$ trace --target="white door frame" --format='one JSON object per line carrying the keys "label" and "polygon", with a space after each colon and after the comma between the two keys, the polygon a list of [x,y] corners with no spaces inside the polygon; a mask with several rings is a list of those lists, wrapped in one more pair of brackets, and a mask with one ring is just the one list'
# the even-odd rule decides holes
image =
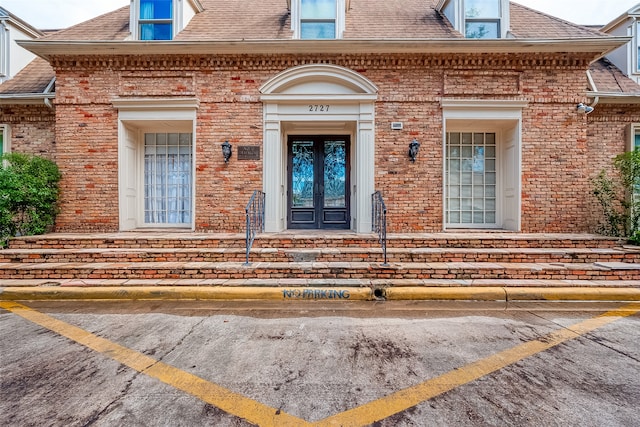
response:
{"label": "white door frame", "polygon": [[[132,230],[144,226],[143,200],[144,196],[142,173],[143,167],[141,148],[137,149],[137,159],[133,162],[127,160],[126,155],[132,151],[127,149],[127,133],[137,132],[139,140],[143,131],[156,132],[160,129],[184,129],[179,131],[192,133],[192,163],[193,167],[192,188],[192,222],[187,228],[194,230],[196,214],[195,210],[196,190],[195,182],[196,146],[196,112],[200,102],[195,98],[141,98],[125,99],[117,98],[112,100],[114,107],[118,109],[118,181],[119,203],[119,229],[123,231]],[[135,208],[134,214],[128,211]],[[135,170],[131,170],[132,163]]]}
{"label": "white door frame", "polygon": [[[443,194],[442,214],[443,222],[443,229],[447,229],[446,217],[447,177],[446,161],[447,157],[447,135],[450,130],[455,132],[460,130],[469,131],[476,130],[482,132],[492,131],[497,133],[496,137],[500,139],[502,150],[505,148],[505,134],[512,134],[509,143],[512,154],[509,159],[505,159],[505,152],[499,154],[503,161],[503,164],[497,163],[503,172],[507,170],[504,163],[508,160],[513,176],[498,176],[498,191],[502,192],[499,199],[499,216],[502,222],[497,226],[512,231],[521,231],[521,201],[522,141],[522,110],[528,105],[528,101],[512,100],[478,100],[442,99],[441,104],[443,111]],[[509,206],[506,206],[505,200],[509,200]],[[469,228],[474,228],[472,223]]]}
{"label": "white door frame", "polygon": [[352,129],[352,144],[351,165],[352,229],[359,233],[371,233],[371,196],[375,187],[375,103],[378,89],[373,83],[359,74],[346,68],[324,64],[312,64],[293,68],[280,73],[260,88],[262,94],[264,129],[263,190],[266,194],[265,209],[265,232],[278,232],[286,229],[286,138],[289,134],[335,132],[336,128]]}

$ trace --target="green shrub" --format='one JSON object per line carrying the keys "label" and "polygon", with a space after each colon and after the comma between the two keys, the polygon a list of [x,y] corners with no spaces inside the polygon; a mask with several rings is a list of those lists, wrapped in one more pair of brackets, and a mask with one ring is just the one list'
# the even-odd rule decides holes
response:
{"label": "green shrub", "polygon": [[17,153],[8,153],[1,157],[0,168],[0,246],[5,246],[11,237],[18,236],[42,234],[52,229],[57,211],[56,205],[59,193],[58,183],[61,177],[59,170],[56,164],[49,160],[35,156]]}
{"label": "green shrub", "polygon": [[598,231],[604,235],[627,238],[632,242],[640,239],[640,149],[617,156],[614,161],[615,175],[611,178],[604,170],[593,180],[594,188],[593,193],[602,208],[603,220]]}

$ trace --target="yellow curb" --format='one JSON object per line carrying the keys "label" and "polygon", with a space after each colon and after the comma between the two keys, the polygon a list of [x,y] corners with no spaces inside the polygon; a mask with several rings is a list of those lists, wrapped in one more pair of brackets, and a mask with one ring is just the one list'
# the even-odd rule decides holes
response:
{"label": "yellow curb", "polygon": [[275,300],[279,301],[298,300],[346,301],[368,301],[375,300],[377,294],[381,299],[400,301],[398,300],[520,301],[640,301],[640,288],[604,288],[566,287],[560,288],[520,287],[392,287],[373,290],[367,287],[268,287],[178,286],[122,286],[118,287],[107,286],[103,287],[8,287],[0,288],[0,300],[10,301],[29,300]]}
{"label": "yellow curb", "polygon": [[504,288],[498,287],[394,287],[385,289],[386,299],[389,300],[458,300],[481,301],[505,301],[506,297]]}
{"label": "yellow curb", "polygon": [[568,287],[562,288],[540,288],[525,287],[521,288],[505,288],[508,301],[538,301],[542,300],[551,301],[640,301],[640,288],[607,288],[603,287],[595,288],[572,288]]}
{"label": "yellow curb", "polygon": [[374,299],[370,288],[333,287],[329,288],[299,287],[222,287],[218,286],[206,287],[145,286],[141,287],[10,287],[0,288],[0,300],[12,301],[23,300],[291,300],[364,301]]}

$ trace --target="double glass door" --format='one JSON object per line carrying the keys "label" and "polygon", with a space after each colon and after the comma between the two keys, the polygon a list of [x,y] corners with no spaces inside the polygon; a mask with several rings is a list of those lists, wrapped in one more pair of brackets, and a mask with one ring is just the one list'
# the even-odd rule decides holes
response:
{"label": "double glass door", "polygon": [[288,229],[350,229],[349,192],[349,150],[350,142],[348,136],[314,136],[290,136],[288,142]]}

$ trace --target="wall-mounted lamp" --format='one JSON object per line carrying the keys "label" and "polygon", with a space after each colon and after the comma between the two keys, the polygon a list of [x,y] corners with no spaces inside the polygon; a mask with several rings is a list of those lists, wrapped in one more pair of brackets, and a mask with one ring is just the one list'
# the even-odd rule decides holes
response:
{"label": "wall-mounted lamp", "polygon": [[411,161],[414,162],[416,161],[416,158],[419,150],[420,144],[415,138],[409,145],[409,151],[408,153]]}
{"label": "wall-mounted lamp", "polygon": [[223,157],[225,163],[228,163],[232,155],[232,145],[227,141],[225,141],[222,145],[221,143]]}
{"label": "wall-mounted lamp", "polygon": [[586,105],[582,103],[577,104],[577,108],[578,112],[586,114],[588,114],[594,111],[594,108],[590,106]]}

